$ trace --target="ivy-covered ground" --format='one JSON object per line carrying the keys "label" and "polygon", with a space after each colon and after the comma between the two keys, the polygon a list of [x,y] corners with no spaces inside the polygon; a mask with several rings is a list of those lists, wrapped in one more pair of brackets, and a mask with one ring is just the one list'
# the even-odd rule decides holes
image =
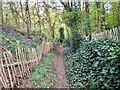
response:
{"label": "ivy-covered ground", "polygon": [[81,88],[93,88],[106,89],[104,88],[115,89],[120,88],[120,42],[108,39],[103,39],[105,40],[88,41],[84,41],[79,44],[79,48],[75,51],[71,51],[70,47],[66,47],[65,50],[65,63],[67,70],[68,73],[67,73],[70,86],[70,87]]}

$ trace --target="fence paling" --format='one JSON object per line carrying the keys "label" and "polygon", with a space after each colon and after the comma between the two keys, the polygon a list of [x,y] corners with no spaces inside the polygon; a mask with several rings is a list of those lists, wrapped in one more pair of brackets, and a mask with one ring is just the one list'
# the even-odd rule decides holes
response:
{"label": "fence paling", "polygon": [[[32,62],[29,62],[30,72],[32,68]],[[30,53],[29,58],[30,61],[32,61],[31,54],[32,53]],[[31,52],[30,48],[28,48],[28,52],[30,52]]]}
{"label": "fence paling", "polygon": [[21,48],[20,53],[21,61],[23,68],[23,76],[26,76],[28,74],[27,72],[28,66],[27,68],[24,62],[25,60],[26,62],[26,55],[25,57],[23,48]]}
{"label": "fence paling", "polygon": [[[26,71],[29,71],[25,73],[27,74],[25,75],[30,75],[30,73],[28,63],[26,65],[25,62],[23,62],[24,66],[26,66]],[[27,61],[27,60],[24,55],[24,49],[22,47],[22,54],[24,58],[24,61],[28,62]],[[28,52],[28,51],[27,50],[27,52]]]}
{"label": "fence paling", "polygon": [[[8,87],[12,87],[16,84],[19,85],[20,83],[20,79],[24,77],[25,76],[30,75],[33,67],[37,66],[39,64],[42,57],[42,55],[44,43],[42,43],[42,45],[37,47],[38,50],[39,48],[38,52],[36,49],[32,48],[33,49],[28,48],[24,49],[26,48],[20,48],[18,44],[18,46],[16,50],[15,51],[15,59],[13,56],[10,51],[6,50],[5,51],[4,53],[3,51],[3,60],[0,60],[0,77],[1,75],[0,80],[0,84],[1,82],[2,86],[7,88]],[[28,57],[26,57],[26,54],[24,52],[25,50],[28,54],[27,53]]]}
{"label": "fence paling", "polygon": [[3,66],[3,60],[1,60],[1,69],[2,69],[5,81],[5,84],[8,86],[9,81],[8,80],[5,70]]}
{"label": "fence paling", "polygon": [[6,55],[8,59],[9,65],[10,63],[11,70],[14,80],[14,82],[16,82],[15,73],[12,65],[11,64],[11,57],[9,57],[8,52]]}
{"label": "fence paling", "polygon": [[92,39],[95,40],[105,38],[110,38],[115,40],[119,40],[120,38],[120,26],[109,30],[108,32],[108,30],[106,31],[94,34],[92,34]]}
{"label": "fence paling", "polygon": [[5,57],[5,62],[6,64],[9,77],[11,86],[13,87],[12,77],[10,76],[12,76],[10,70],[8,66],[7,58],[5,53],[3,53],[4,59]]}
{"label": "fence paling", "polygon": [[7,85],[7,84],[5,80],[6,80],[6,79],[3,74],[2,72],[2,68],[0,66],[0,76],[1,74],[0,80],[2,84],[6,89]]}
{"label": "fence paling", "polygon": [[[18,68],[20,75],[21,78],[22,76],[22,72],[21,71],[20,64],[18,64]],[[18,50],[16,48],[16,54],[17,64],[19,62],[18,55]],[[19,82],[18,81],[18,83],[19,83]]]}

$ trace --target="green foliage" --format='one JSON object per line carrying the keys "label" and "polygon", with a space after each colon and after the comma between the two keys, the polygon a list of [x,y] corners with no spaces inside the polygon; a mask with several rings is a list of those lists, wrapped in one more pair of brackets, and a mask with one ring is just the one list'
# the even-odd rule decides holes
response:
{"label": "green foliage", "polygon": [[56,79],[56,77],[53,71],[52,64],[52,53],[48,53],[48,55],[42,59],[42,61],[40,65],[39,65],[35,68],[34,68],[32,76],[30,78],[31,81],[37,86],[41,88],[47,88],[52,86]]}
{"label": "green foliage", "polygon": [[10,36],[5,33],[1,32],[3,33],[0,33],[0,38],[2,39],[0,43],[1,45],[5,47],[5,48],[9,50],[13,53],[15,53],[15,51],[17,48],[18,47],[17,42],[19,42],[19,47],[26,48],[24,47],[29,47],[34,48],[38,45],[35,43],[29,42],[25,42],[22,40],[21,40],[20,36]]}
{"label": "green foliage", "polygon": [[80,34],[79,31],[81,28],[83,17],[84,12],[81,11],[76,9],[76,10],[69,12],[65,12],[62,17],[63,21],[64,20],[68,27],[70,27],[71,37],[69,37],[69,39],[71,43],[70,43],[72,47],[73,50],[76,50],[79,46],[80,43],[82,39]]}
{"label": "green foliage", "polygon": [[79,25],[82,21],[83,19],[82,20],[83,16],[82,18],[83,14],[80,10],[75,10],[71,12],[65,12],[62,16],[62,18],[69,27],[71,28],[72,32],[78,31]]}
{"label": "green foliage", "polygon": [[102,89],[109,88],[114,89],[120,87],[120,52],[120,42],[106,39],[104,40],[99,40],[95,41],[83,42],[80,44],[80,48],[75,52],[71,52],[70,50],[66,50],[65,52],[66,56],[66,65],[68,72],[68,76],[69,82],[71,86],[71,87],[88,88],[104,88]]}
{"label": "green foliage", "polygon": [[[79,16],[80,12],[81,11],[74,11],[70,12],[66,12],[64,13],[62,18],[64,19],[67,25],[73,27],[71,26],[77,23],[77,24],[80,23],[75,20],[79,19],[78,20],[80,19],[80,14]],[[71,23],[72,22],[74,23]]]}
{"label": "green foliage", "polygon": [[1,32],[0,37],[2,40],[0,43],[2,45],[7,49],[14,53],[15,53],[15,48],[17,47],[16,42],[16,41],[20,41],[19,42],[22,47],[24,44],[20,39],[19,37],[10,36],[6,35],[8,34],[2,33]]}

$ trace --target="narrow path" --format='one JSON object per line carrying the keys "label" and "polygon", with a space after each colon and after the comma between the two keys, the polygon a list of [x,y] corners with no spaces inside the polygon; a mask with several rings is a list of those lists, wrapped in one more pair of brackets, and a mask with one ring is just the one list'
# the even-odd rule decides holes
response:
{"label": "narrow path", "polygon": [[64,65],[64,61],[63,56],[64,58],[63,54],[64,56],[64,49],[61,45],[58,51],[58,53],[54,52],[53,61],[53,67],[55,71],[57,78],[57,80],[54,85],[53,88],[68,88],[67,78],[66,77],[66,73]]}

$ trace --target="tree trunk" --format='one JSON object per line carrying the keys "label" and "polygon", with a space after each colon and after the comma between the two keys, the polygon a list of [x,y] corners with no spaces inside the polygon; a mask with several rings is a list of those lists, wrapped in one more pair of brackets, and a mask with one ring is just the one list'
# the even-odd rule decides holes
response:
{"label": "tree trunk", "polygon": [[30,20],[29,15],[29,8],[28,4],[29,0],[26,0],[25,4],[26,8],[25,9],[26,20],[26,24],[27,28],[26,26],[27,30],[27,36],[29,39],[30,35],[30,22],[29,18]]}
{"label": "tree trunk", "polygon": [[98,32],[101,32],[101,20],[100,7],[100,2],[98,2],[100,1],[96,2],[97,12],[97,28]]}
{"label": "tree trunk", "polygon": [[118,26],[120,26],[120,0],[118,3]]}
{"label": "tree trunk", "polygon": [[[20,5],[22,17],[22,19],[25,20],[24,16],[23,9],[22,1],[20,0]],[[22,24],[23,29],[25,26],[24,21],[23,20]]]}
{"label": "tree trunk", "polygon": [[91,31],[90,22],[89,13],[90,15],[89,10],[89,3],[87,2],[85,2],[85,8],[86,14],[87,24],[86,22],[87,28],[86,27],[87,31],[86,29],[86,35],[90,36],[89,37],[89,40],[91,40]]}
{"label": "tree trunk", "polygon": [[39,28],[40,34],[41,35],[42,34],[41,27],[41,16],[39,14],[39,9],[38,0],[37,1],[37,7],[36,11],[37,9],[37,14],[39,26],[40,30]]}
{"label": "tree trunk", "polygon": [[105,6],[104,8],[105,3],[103,1],[102,6],[102,11],[101,22],[102,26],[101,24],[101,31],[105,30]]}
{"label": "tree trunk", "polygon": [[3,1],[2,0],[0,1],[0,5],[1,11],[0,9],[1,13],[1,18],[2,30],[3,28],[3,6],[2,8]]}

